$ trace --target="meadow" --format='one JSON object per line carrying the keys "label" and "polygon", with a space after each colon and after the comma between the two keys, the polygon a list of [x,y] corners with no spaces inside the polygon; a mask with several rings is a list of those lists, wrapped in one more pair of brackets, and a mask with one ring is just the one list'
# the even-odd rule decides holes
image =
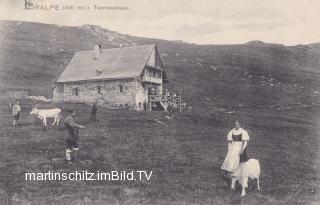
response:
{"label": "meadow", "polygon": [[[84,104],[52,103],[40,103],[39,107],[59,107],[63,109],[63,120],[67,115],[70,108],[76,109],[78,114],[76,120],[87,128],[80,131],[80,149],[77,160],[71,166],[63,161],[65,149],[65,139],[67,132],[64,126],[43,128],[40,121],[29,114],[32,105],[38,102],[22,99],[23,114],[20,127],[12,128],[11,121],[12,117],[7,105],[2,103],[1,110],[0,162],[0,188],[1,204],[194,204],[317,204],[319,200],[319,123],[318,125],[319,109],[311,108],[281,111],[270,110],[243,110],[230,114],[216,112],[204,113],[195,110],[192,114],[180,113],[173,119],[166,119],[163,112],[141,112],[126,110],[112,110],[104,108],[99,109],[97,122],[90,121],[90,107]],[[239,119],[251,137],[248,149],[249,157],[259,159],[261,164],[261,191],[250,190],[245,198],[240,198],[240,188],[233,192],[226,184],[220,168],[227,151],[226,135],[235,119]],[[154,171],[151,180],[129,181],[25,181],[25,172],[72,172],[85,170],[92,172],[105,172],[113,170],[143,170]]]}
{"label": "meadow", "polygon": [[[0,189],[0,204],[102,204],[151,204],[247,204],[251,205],[278,204],[319,204],[320,198],[319,130],[320,92],[320,44],[314,44],[290,46],[253,41],[242,44],[230,45],[201,45],[132,36],[118,33],[99,26],[87,25],[74,27],[17,21],[0,21]],[[10,96],[7,92],[24,91],[29,95],[52,97],[52,88],[55,82],[77,51],[92,50],[96,41],[102,42],[102,49],[145,44],[155,44],[158,48],[170,81],[165,87],[174,92],[182,91],[183,102],[193,106],[194,110],[192,114],[180,113],[173,119],[168,120],[162,112],[139,112],[127,110],[113,110],[106,108],[99,108],[97,122],[90,122],[90,106],[83,104],[55,103],[43,103],[20,98],[23,111],[20,127],[12,128],[12,118],[8,103],[18,98]],[[251,138],[248,147],[249,157],[260,160],[261,168],[261,191],[250,190],[245,198],[240,198],[240,190],[232,191],[222,176],[220,167],[227,152],[226,134],[232,128],[234,119],[240,120],[243,126],[249,133]],[[57,107],[62,109],[64,119],[71,108],[75,108],[78,114],[76,120],[87,127],[80,131],[80,149],[77,162],[70,165],[64,163],[66,130],[64,126],[43,128],[40,121],[29,114],[35,103],[41,108],[50,108]],[[25,172],[72,172],[86,170],[92,172],[118,170],[141,170],[154,171],[150,181],[25,181]]]}

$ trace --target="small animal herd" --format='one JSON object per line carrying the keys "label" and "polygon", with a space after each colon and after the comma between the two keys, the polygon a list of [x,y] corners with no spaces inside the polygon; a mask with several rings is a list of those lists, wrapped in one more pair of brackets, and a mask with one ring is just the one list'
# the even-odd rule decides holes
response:
{"label": "small animal herd", "polygon": [[[240,164],[240,165],[236,171],[230,175],[231,179],[231,189],[235,190],[235,185],[237,180],[242,187],[241,197],[246,195],[246,189],[248,186],[248,181],[249,179],[258,181],[257,182],[257,189],[260,190],[259,178],[260,176],[260,164],[258,160],[256,159],[249,159],[249,160],[245,162]],[[30,114],[35,116],[42,120],[44,126],[47,126],[47,119],[49,118],[53,118],[53,121],[52,126],[56,125],[57,126],[58,126],[60,121],[61,115],[61,109],[57,108],[49,109],[38,109],[37,106],[33,108]]]}

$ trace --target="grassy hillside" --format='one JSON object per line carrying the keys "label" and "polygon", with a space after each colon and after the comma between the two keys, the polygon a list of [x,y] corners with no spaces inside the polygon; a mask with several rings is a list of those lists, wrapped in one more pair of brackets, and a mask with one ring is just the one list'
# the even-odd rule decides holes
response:
{"label": "grassy hillside", "polygon": [[176,90],[180,88],[187,103],[202,108],[222,106],[246,106],[283,104],[284,105],[302,103],[308,104],[319,101],[320,52],[314,45],[306,46],[301,45],[288,47],[281,45],[271,44],[255,41],[239,45],[198,45],[137,37],[121,34],[96,26],[86,25],[79,27],[70,27],[23,22],[1,21],[1,34],[2,42],[0,46],[0,53],[1,59],[0,64],[1,88],[30,88],[32,93],[51,96],[51,87],[57,78],[66,66],[76,51],[92,49],[92,45],[98,41],[103,43],[103,48],[118,47],[120,43],[125,46],[154,43],[158,46],[167,70],[170,82],[168,88]]}
{"label": "grassy hillside", "polygon": [[[124,35],[95,26],[70,27],[22,22],[2,21],[0,33],[0,95],[0,204],[192,204],[233,204],[263,205],[274,204],[317,204],[320,199],[319,153],[319,93],[320,50],[317,44],[287,47],[255,41],[240,45],[199,45],[136,37]],[[168,73],[170,90],[181,88],[186,103],[194,105],[195,111],[191,114],[179,113],[176,118],[169,120],[160,112],[140,112],[99,108],[98,114],[99,122],[89,122],[90,106],[82,104],[54,103],[45,103],[22,98],[21,127],[13,128],[11,112],[7,105],[7,97],[1,93],[11,89],[27,89],[33,95],[43,95],[50,96],[51,87],[77,50],[90,50],[96,41],[103,42],[103,48],[118,47],[120,43],[128,46],[131,45],[153,43],[157,44]],[[249,157],[259,159],[261,164],[261,183],[262,191],[250,190],[246,198],[240,198],[240,190],[232,191],[225,184],[220,168],[227,151],[226,135],[235,119],[239,119],[250,135],[248,151]],[[29,114],[32,106],[37,103],[40,108],[61,107],[63,120],[71,107],[78,111],[77,121],[86,126],[86,130],[80,131],[80,143],[79,160],[70,166],[64,163],[66,129],[62,126],[58,127],[43,129],[40,122]],[[92,172],[118,170],[141,170],[155,171],[150,181],[129,182],[91,181],[25,181],[24,176],[25,172],[70,172],[87,170]]]}
{"label": "grassy hillside", "polygon": [[[111,204],[180,204],[229,204],[233,205],[244,204],[250,205],[311,204],[319,201],[320,180],[319,175],[319,138],[318,109],[305,109],[301,111],[286,111],[242,112],[231,116],[217,113],[213,115],[189,114],[179,114],[176,119],[168,120],[161,112],[143,112],[111,110],[100,108],[98,114],[98,122],[89,122],[90,106],[80,104],[39,104],[40,107],[58,106],[63,109],[63,118],[67,115],[67,110],[73,107],[78,111],[77,121],[86,126],[86,130],[80,131],[80,150],[78,154],[79,161],[71,165],[64,164],[65,137],[68,133],[62,126],[53,128],[49,126],[46,130],[42,130],[40,121],[29,115],[30,107],[34,102],[22,99],[23,111],[20,128],[11,127],[11,114],[0,100],[0,127],[2,128],[0,136],[0,204],[88,204],[92,205]],[[245,198],[240,198],[240,188],[233,192],[225,183],[220,168],[227,151],[226,134],[235,118],[240,119],[251,136],[248,151],[249,156],[260,160],[262,172],[260,182],[262,188],[260,192],[255,189],[248,191]],[[143,170],[154,171],[151,180],[133,181],[25,181],[25,172],[41,172],[53,171],[59,173],[67,173],[85,170],[92,172],[108,172],[112,170]]]}

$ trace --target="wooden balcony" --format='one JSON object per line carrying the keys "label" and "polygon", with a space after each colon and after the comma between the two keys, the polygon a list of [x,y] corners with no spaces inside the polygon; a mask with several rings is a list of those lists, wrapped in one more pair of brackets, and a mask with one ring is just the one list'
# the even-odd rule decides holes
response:
{"label": "wooden balcony", "polygon": [[179,95],[174,94],[176,93],[167,92],[167,93],[163,95],[159,94],[153,95],[149,95],[149,102],[162,102],[169,101],[174,103],[181,102],[181,96]]}
{"label": "wooden balcony", "polygon": [[162,102],[167,100],[166,95],[149,95],[149,102]]}
{"label": "wooden balcony", "polygon": [[144,75],[142,79],[142,82],[146,82],[158,84],[162,84],[162,79],[160,78],[156,78]]}

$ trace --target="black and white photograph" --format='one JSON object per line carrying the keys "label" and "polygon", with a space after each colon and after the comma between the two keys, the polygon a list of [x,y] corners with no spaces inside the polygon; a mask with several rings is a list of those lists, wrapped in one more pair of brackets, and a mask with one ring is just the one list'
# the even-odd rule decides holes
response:
{"label": "black and white photograph", "polygon": [[316,0],[157,0],[0,0],[0,205],[238,205],[320,205],[320,1]]}

